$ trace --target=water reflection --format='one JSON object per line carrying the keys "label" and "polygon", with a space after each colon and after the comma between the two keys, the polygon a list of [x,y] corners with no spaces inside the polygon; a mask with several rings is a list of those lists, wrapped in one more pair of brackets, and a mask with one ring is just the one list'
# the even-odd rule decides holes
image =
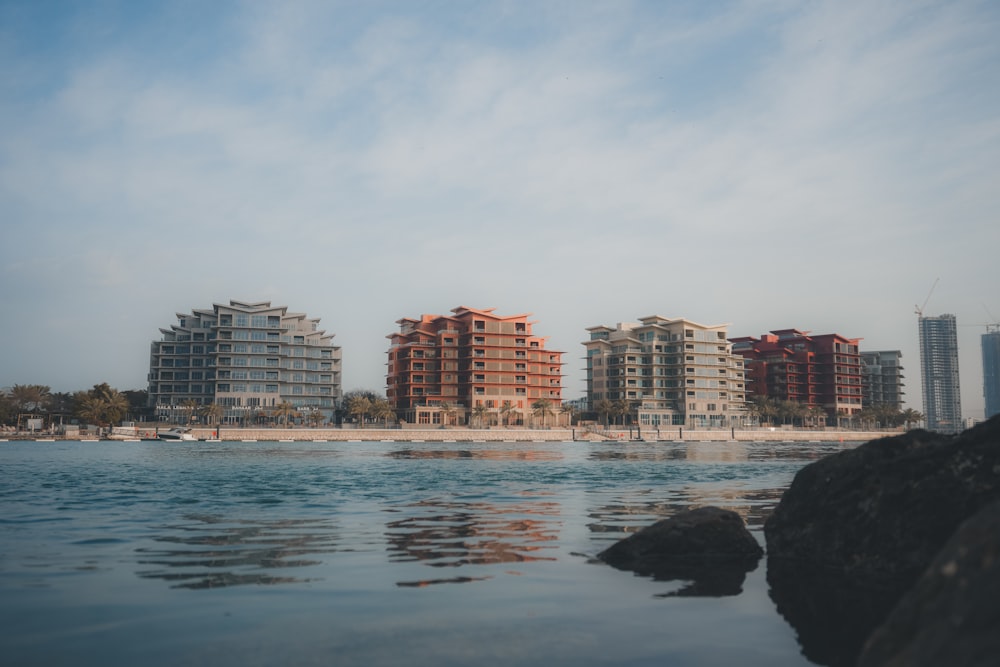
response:
{"label": "water reflection", "polygon": [[554,449],[546,450],[502,449],[416,449],[406,448],[390,451],[385,454],[388,458],[399,459],[420,459],[435,460],[460,459],[510,461],[561,461],[566,457],[561,450]]}
{"label": "water reflection", "polygon": [[447,578],[427,579],[408,582],[397,582],[397,587],[425,587],[431,585],[447,583],[466,583],[478,581],[485,581],[493,578],[489,576],[481,577],[457,577]]}
{"label": "water reflection", "polygon": [[657,570],[650,573],[655,581],[684,581],[684,585],[677,590],[654,595],[658,598],[685,597],[722,597],[735,596],[742,593],[746,575],[757,568],[757,562],[731,563],[719,563],[715,564],[674,562],[665,564]]}
{"label": "water reflection", "polygon": [[[538,561],[554,561],[561,525],[559,504],[551,501],[532,500],[510,503],[477,502],[437,499],[429,499],[404,506],[397,510],[412,515],[386,523],[386,532],[391,562],[420,562],[433,567],[454,567]],[[415,583],[402,583],[398,585],[425,585],[435,583],[451,583],[483,580],[483,577],[461,577],[449,579],[431,579]]]}
{"label": "water reflection", "polygon": [[594,461],[687,461],[703,463],[741,463],[749,461],[771,461],[775,460],[798,461],[812,461],[845,449],[856,447],[858,443],[822,442],[798,442],[770,443],[734,441],[690,441],[692,442],[648,443],[614,443],[590,452],[588,458]]}
{"label": "water reflection", "polygon": [[591,533],[609,533],[608,537],[617,539],[684,510],[711,505],[736,512],[742,517],[750,529],[762,528],[764,523],[780,500],[785,488],[751,489],[734,488],[730,485],[707,485],[683,487],[670,493],[659,492],[655,497],[647,499],[642,496],[654,496],[653,490],[638,491],[630,497],[617,496],[617,501],[592,507],[587,514],[591,520],[586,526]]}
{"label": "water reflection", "polygon": [[866,640],[888,615],[906,587],[903,583],[889,580],[863,581],[835,572],[808,566],[788,560],[769,557],[767,561],[767,580],[770,588],[769,595],[775,604],[778,612],[796,632],[804,655],[812,662],[830,667],[849,667],[854,665]]}
{"label": "water reflection", "polygon": [[157,542],[179,546],[160,549],[143,548],[136,551],[142,555],[138,564],[159,567],[138,571],[138,577],[160,579],[173,583],[171,587],[195,589],[228,587],[249,584],[282,584],[302,582],[309,579],[275,575],[272,571],[316,565],[322,561],[303,557],[337,552],[336,534],[330,521],[321,519],[296,520],[292,519],[258,522],[226,520],[212,515],[188,515],[183,518],[191,523],[168,525],[161,529],[167,533],[153,538]]}

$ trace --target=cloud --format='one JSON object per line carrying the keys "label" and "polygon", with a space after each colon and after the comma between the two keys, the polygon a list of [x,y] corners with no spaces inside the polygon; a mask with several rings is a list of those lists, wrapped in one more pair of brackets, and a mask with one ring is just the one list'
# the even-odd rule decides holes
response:
{"label": "cloud", "polygon": [[[984,286],[999,282],[991,249],[1000,243],[993,219],[1000,150],[999,93],[994,85],[998,12],[987,3],[885,2],[647,3],[457,6],[420,4],[254,3],[194,11],[192,5],[114,16],[98,7],[83,16],[44,17],[69,50],[36,51],[26,38],[7,37],[0,72],[0,213],[4,218],[4,277],[38,283],[27,291],[61,303],[114,304],[142,300],[134,335],[148,339],[178,311],[235,298],[269,298],[318,317],[345,347],[345,378],[369,387],[381,382],[385,336],[396,319],[465,305],[534,312],[556,347],[573,351],[589,325],[629,320],[651,313],[734,324],[734,334],[757,334],[777,326],[824,327],[906,349],[916,367],[909,304],[937,275],[957,285],[950,307],[980,312]],[[32,35],[30,27],[11,19],[17,34]],[[143,351],[132,376],[145,377]]]}

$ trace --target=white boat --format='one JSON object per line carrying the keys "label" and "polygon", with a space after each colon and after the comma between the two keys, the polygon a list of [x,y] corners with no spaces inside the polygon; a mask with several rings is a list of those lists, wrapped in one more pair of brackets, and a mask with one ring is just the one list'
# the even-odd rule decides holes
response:
{"label": "white boat", "polygon": [[198,439],[191,433],[191,429],[178,427],[175,427],[168,430],[157,433],[157,437],[161,440],[166,441],[195,441]]}

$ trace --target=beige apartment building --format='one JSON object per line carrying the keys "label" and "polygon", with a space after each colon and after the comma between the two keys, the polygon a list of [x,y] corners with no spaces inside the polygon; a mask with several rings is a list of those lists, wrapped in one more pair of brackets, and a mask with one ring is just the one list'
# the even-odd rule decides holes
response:
{"label": "beige apartment building", "polygon": [[589,339],[582,344],[586,347],[587,397],[589,410],[599,410],[603,400],[620,405],[627,404],[632,420],[640,426],[652,428],[674,426],[735,427],[743,425],[746,418],[744,364],[742,357],[733,354],[731,345],[727,339],[727,325],[706,326],[682,318],[670,319],[658,316],[641,317],[637,323],[619,323],[616,327],[596,326],[588,328]]}

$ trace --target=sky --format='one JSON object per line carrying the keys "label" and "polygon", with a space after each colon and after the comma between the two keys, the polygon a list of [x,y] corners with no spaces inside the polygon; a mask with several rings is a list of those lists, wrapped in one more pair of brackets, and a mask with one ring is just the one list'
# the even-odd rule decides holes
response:
{"label": "sky", "polygon": [[106,382],[120,389],[146,389],[150,343],[182,313],[232,300],[269,301],[315,317],[343,350],[343,388],[384,390],[387,337],[400,318],[447,313],[456,307],[493,308],[501,315],[529,313],[551,348],[566,352],[564,399],[583,396],[585,328],[657,315],[728,327],[731,338],[789,328],[861,338],[861,350],[902,350],[908,407],[921,410],[917,315],[951,313],[958,318],[963,413],[983,417],[980,335],[1000,316],[1000,39],[1000,2],[902,0],[613,1],[237,1],[0,0],[0,315],[0,386],[40,383],[67,392]]}

